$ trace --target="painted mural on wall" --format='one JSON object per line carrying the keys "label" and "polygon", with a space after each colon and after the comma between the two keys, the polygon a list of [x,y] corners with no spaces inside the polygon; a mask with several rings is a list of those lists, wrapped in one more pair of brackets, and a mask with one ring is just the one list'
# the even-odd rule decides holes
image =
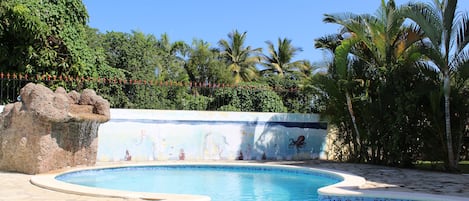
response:
{"label": "painted mural on wall", "polygon": [[111,121],[101,125],[99,129],[98,161],[119,161],[123,160],[142,161],[165,160],[297,160],[317,158],[324,155],[327,127],[325,123],[318,122],[318,116],[313,114],[248,113],[228,112],[173,111],[111,109]]}

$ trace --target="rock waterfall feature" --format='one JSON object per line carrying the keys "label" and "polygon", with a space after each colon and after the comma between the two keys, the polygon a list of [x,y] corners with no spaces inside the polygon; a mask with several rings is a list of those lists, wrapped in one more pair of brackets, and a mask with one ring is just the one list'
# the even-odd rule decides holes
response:
{"label": "rock waterfall feature", "polygon": [[66,92],[64,88],[59,87],[54,91],[40,84],[29,83],[21,89],[17,102],[6,105],[0,116],[0,170],[36,174],[73,166],[84,165],[94,165],[96,161],[98,140],[98,129],[100,124],[106,122],[110,119],[110,106],[108,101],[99,96],[93,90],[85,89],[80,95],[77,91]]}

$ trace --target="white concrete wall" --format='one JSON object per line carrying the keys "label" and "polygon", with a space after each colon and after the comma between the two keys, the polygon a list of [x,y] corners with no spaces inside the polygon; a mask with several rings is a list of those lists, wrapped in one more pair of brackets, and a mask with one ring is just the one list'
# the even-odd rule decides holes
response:
{"label": "white concrete wall", "polygon": [[[99,131],[98,161],[117,161],[126,159],[126,153],[131,156],[131,160],[138,161],[165,160],[237,160],[242,155],[244,160],[260,160],[264,158],[271,160],[283,160],[316,158],[324,155],[327,131],[327,124],[318,122],[319,117],[315,114],[256,113],[232,112],[186,111],[152,110],[111,109],[111,120],[100,126]],[[304,145],[298,147],[290,143],[301,138],[300,136],[304,136]]]}

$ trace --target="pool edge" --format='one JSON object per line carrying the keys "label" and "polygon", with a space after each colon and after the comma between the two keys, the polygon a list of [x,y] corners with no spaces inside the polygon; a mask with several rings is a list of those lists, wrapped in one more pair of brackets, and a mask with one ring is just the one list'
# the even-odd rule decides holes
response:
{"label": "pool edge", "polygon": [[343,181],[335,184],[323,187],[318,189],[318,195],[324,199],[319,199],[319,201],[340,200],[347,200],[355,198],[368,198],[374,200],[406,201],[449,201],[447,200],[456,201],[469,201],[469,199],[467,198],[455,196],[438,195],[434,194],[413,192],[389,191],[385,191],[364,189],[359,188],[366,182],[365,178],[358,176],[345,172],[328,169],[321,169],[323,170],[339,176],[343,178]]}
{"label": "pool edge", "polygon": [[58,176],[66,173],[84,170],[102,169],[107,168],[130,167],[135,167],[149,165],[164,165],[162,164],[157,164],[149,163],[147,164],[131,164],[109,165],[101,166],[85,167],[71,168],[71,169],[59,172],[41,174],[35,175],[30,178],[30,183],[39,187],[46,189],[64,193],[86,196],[97,197],[120,198],[133,199],[154,200],[177,201],[211,201],[210,197],[201,195],[173,194],[155,193],[128,191],[117,190],[98,188],[89,187],[78,185],[72,184],[54,179]]}
{"label": "pool edge", "polygon": [[390,191],[366,190],[359,188],[366,182],[365,178],[345,172],[329,169],[308,167],[291,165],[266,163],[224,162],[208,162],[175,162],[155,163],[153,162],[133,164],[135,163],[122,163],[89,167],[80,167],[58,172],[35,175],[31,177],[30,182],[34,185],[47,189],[65,193],[88,196],[100,197],[123,198],[133,198],[151,200],[158,200],[177,201],[181,200],[204,201],[209,201],[211,197],[198,195],[171,194],[151,193],[113,190],[76,185],[56,180],[56,176],[66,173],[84,170],[124,167],[155,166],[168,165],[210,165],[253,166],[262,166],[281,167],[297,169],[299,168],[312,170],[320,173],[344,179],[341,182],[318,189],[318,194],[321,199],[318,201],[326,201],[335,199],[358,198],[378,198],[390,200],[434,201],[444,201],[448,200],[459,201],[469,201],[469,199],[463,197],[439,195],[424,193]]}

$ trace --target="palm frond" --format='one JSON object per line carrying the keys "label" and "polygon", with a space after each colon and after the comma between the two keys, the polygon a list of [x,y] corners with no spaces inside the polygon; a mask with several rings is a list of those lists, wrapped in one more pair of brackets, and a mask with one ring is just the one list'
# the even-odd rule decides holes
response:
{"label": "palm frond", "polygon": [[[439,70],[430,62],[424,61],[418,61],[414,63],[414,65],[418,70],[419,68],[420,73],[421,73],[427,77],[433,77],[437,75],[438,75]],[[439,79],[434,79],[437,80]]]}
{"label": "palm frond", "polygon": [[449,64],[450,70],[454,71],[465,70],[469,64],[469,48],[467,48],[463,50],[454,55],[453,61],[452,59]]}
{"label": "palm frond", "polygon": [[[458,74],[461,80],[461,83],[464,83],[468,81],[469,79],[469,60],[467,59],[465,61],[460,64],[458,70],[457,69],[457,74]],[[469,56],[466,52],[466,58],[468,58],[469,58]]]}
{"label": "palm frond", "polygon": [[415,56],[414,52],[418,52],[420,51],[414,47],[416,47],[420,48],[420,47],[422,43],[421,42],[424,38],[425,37],[423,33],[419,27],[414,25],[409,26],[402,29],[398,36],[392,44],[393,54],[394,59],[399,59],[404,57],[409,58],[408,54],[412,54]]}
{"label": "palm frond", "polygon": [[256,64],[260,62],[261,61],[261,57],[259,56],[250,56],[246,58],[244,62],[250,64]]}
{"label": "palm frond", "polygon": [[[457,4],[457,0],[446,0],[442,3],[444,3],[443,8],[443,23],[444,31],[448,34],[450,34],[452,29],[453,29],[453,22],[454,22]],[[450,39],[451,41],[450,35],[447,35],[445,41],[446,39],[445,43],[447,44],[446,47],[449,47]]]}
{"label": "palm frond", "polygon": [[[423,54],[422,49],[424,49],[425,48],[423,44],[421,43],[414,43],[414,44],[410,46],[403,49],[405,51],[401,52],[397,52],[398,51],[401,51],[400,47],[399,50],[396,49],[396,53],[395,52],[396,58],[397,60],[404,65],[408,65],[418,61],[421,60],[422,60]],[[400,62],[403,61],[404,63]]]}
{"label": "palm frond", "polygon": [[236,83],[243,81],[250,81],[256,79],[257,75],[257,70],[255,67],[260,61],[260,56],[258,55],[262,52],[262,48],[257,48],[253,49],[249,46],[245,47],[244,44],[246,37],[247,32],[241,33],[236,30],[228,34],[228,40],[220,40],[218,43],[220,47],[221,51],[221,56],[231,72]]}
{"label": "palm frond", "polygon": [[353,13],[347,12],[343,13],[333,14],[324,14],[323,22],[328,23],[341,24],[345,24],[358,18],[360,16]]}
{"label": "palm frond", "polygon": [[[386,24],[386,32],[385,32],[388,36],[400,36],[399,32],[401,31],[402,24],[404,23],[405,19],[401,14],[400,9],[396,9],[395,5],[389,5],[390,3],[394,4],[394,1],[389,1],[387,7],[387,12],[386,21],[383,22],[383,24]],[[394,38],[389,38],[392,41],[397,39]]]}
{"label": "palm frond", "polygon": [[341,40],[343,40],[343,37],[339,34],[331,34],[315,39],[314,44],[315,48],[323,49],[324,50],[328,50],[332,52],[332,53],[335,51],[336,47],[340,45]]}
{"label": "palm frond", "polygon": [[457,21],[458,22],[455,26],[453,34],[456,34],[453,37],[456,48],[455,52],[461,52],[468,45],[469,41],[469,15],[468,13],[464,13],[460,15]]}
{"label": "palm frond", "polygon": [[268,50],[269,54],[267,55],[262,55],[262,61],[263,59],[262,65],[267,68],[261,71],[262,74],[270,73],[278,75],[283,77],[285,73],[290,73],[294,62],[291,61],[293,57],[297,52],[301,50],[301,48],[293,47],[290,39],[284,38],[278,38],[277,45],[277,49],[271,41],[265,41],[268,46]]}
{"label": "palm frond", "polygon": [[334,60],[337,73],[341,79],[346,79],[348,76],[348,58],[351,48],[359,41],[358,38],[354,37],[344,40],[343,40],[342,44],[338,47],[337,47]]}
{"label": "palm frond", "polygon": [[440,50],[437,48],[432,47],[428,45],[423,45],[421,51],[423,55],[426,55],[426,57],[438,66],[439,70],[443,70],[443,68],[447,65],[445,59],[445,58]]}
{"label": "palm frond", "polygon": [[413,21],[417,25],[418,25],[432,43],[434,47],[440,47],[441,43],[442,33],[444,28],[443,26],[441,13],[434,9],[431,4],[425,3],[410,3],[401,7],[401,15]]}

